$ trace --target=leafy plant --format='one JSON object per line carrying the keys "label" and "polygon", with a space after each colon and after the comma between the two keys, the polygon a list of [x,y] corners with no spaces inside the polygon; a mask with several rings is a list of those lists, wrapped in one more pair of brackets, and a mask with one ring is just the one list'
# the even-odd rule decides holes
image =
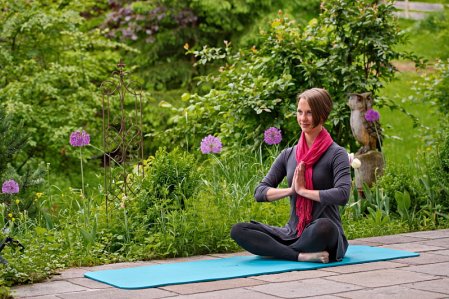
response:
{"label": "leafy plant", "polygon": [[98,86],[113,69],[120,59],[116,49],[126,45],[106,40],[98,29],[90,31],[85,26],[85,19],[79,15],[77,4],[60,5],[59,1],[2,1],[3,7],[0,13],[2,21],[0,25],[0,63],[2,67],[0,71],[0,100],[3,108],[15,118],[22,122],[29,137],[28,143],[30,147],[25,153],[27,158],[38,157],[57,166],[68,162],[65,158],[68,145],[67,139],[73,129],[81,127],[88,128],[91,133],[100,132],[101,124],[101,98],[98,91]]}
{"label": "leafy plant", "polygon": [[303,28],[281,14],[278,18],[272,21],[270,30],[262,35],[262,42],[260,48],[243,49],[232,55],[227,42],[223,50],[205,47],[201,50],[192,49],[187,52],[195,56],[199,64],[218,58],[225,62],[219,70],[199,79],[200,92],[182,95],[187,107],[177,109],[178,115],[173,118],[174,127],[169,131],[177,142],[184,143],[183,137],[187,134],[196,142],[201,135],[218,134],[224,143],[237,148],[246,147],[257,149],[264,130],[273,126],[281,129],[285,136],[284,145],[294,142],[297,137],[297,127],[294,121],[295,97],[299,91],[316,86],[323,87],[329,90],[334,100],[334,109],[327,124],[331,133],[336,141],[343,146],[356,146],[349,130],[349,110],[346,104],[348,92],[371,91],[375,94],[383,84],[394,76],[395,69],[390,62],[394,59],[413,56],[406,53],[394,51],[394,46],[403,40],[395,21],[392,2],[375,4],[371,1],[332,0],[324,2],[322,14]]}

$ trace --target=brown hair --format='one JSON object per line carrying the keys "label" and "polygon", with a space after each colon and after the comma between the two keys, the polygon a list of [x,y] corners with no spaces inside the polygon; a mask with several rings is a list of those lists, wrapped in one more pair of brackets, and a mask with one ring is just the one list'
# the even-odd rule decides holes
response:
{"label": "brown hair", "polygon": [[320,124],[320,122],[324,123],[327,119],[332,109],[332,100],[329,94],[325,89],[319,88],[312,88],[301,93],[297,95],[297,106],[301,98],[306,100],[311,108],[313,120],[313,126],[317,127],[316,126]]}

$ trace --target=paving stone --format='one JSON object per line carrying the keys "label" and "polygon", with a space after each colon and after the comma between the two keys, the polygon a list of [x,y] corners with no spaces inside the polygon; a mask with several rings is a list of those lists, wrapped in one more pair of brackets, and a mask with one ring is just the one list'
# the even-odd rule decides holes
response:
{"label": "paving stone", "polygon": [[229,253],[225,253],[209,254],[208,256],[214,257],[217,258],[225,258],[239,256],[250,256],[254,255],[246,251],[241,251],[243,252]]}
{"label": "paving stone", "polygon": [[25,285],[12,288],[12,290],[17,297],[27,297],[49,295],[53,295],[63,293],[83,291],[88,290],[87,288],[77,285],[71,283],[66,281],[52,281],[50,282],[38,283],[30,285]]}
{"label": "paving stone", "polygon": [[78,285],[88,288],[93,289],[101,289],[112,288],[112,286],[107,284],[96,281],[91,279],[85,278],[75,278],[71,279],[68,279],[67,281],[72,283]]}
{"label": "paving stone", "polygon": [[149,299],[164,298],[169,297],[176,295],[167,291],[156,288],[152,288],[135,290],[127,290],[115,288],[98,290],[83,291],[85,292],[67,293],[58,295],[59,298],[66,299],[114,299],[133,298],[138,299],[142,298]]}
{"label": "paving stone", "polygon": [[439,263],[427,265],[410,266],[410,267],[405,268],[405,270],[410,271],[424,273],[443,276],[448,276],[449,278],[449,262],[445,262],[443,263]]}
{"label": "paving stone", "polygon": [[[348,274],[343,274],[336,276],[332,276],[326,277],[326,280],[330,280],[352,284],[365,287],[382,287],[414,282],[437,279],[438,277],[436,276],[408,271],[396,269],[388,269],[384,270],[377,270],[365,272],[360,272]],[[408,269],[409,267],[405,268]]]}
{"label": "paving stone", "polygon": [[406,236],[422,238],[430,239],[447,238],[449,237],[449,229],[444,229],[444,230],[424,231],[409,233],[401,234],[399,235]]}
{"label": "paving stone", "polygon": [[434,246],[421,244],[419,243],[401,243],[399,244],[391,244],[383,246],[380,246],[386,248],[404,250],[416,252],[422,252],[431,251],[442,250],[446,248]]}
{"label": "paving stone", "polygon": [[305,271],[295,271],[276,274],[263,275],[252,277],[253,279],[260,280],[267,282],[283,282],[301,280],[315,278],[324,277],[332,275],[336,275],[335,273],[319,270],[309,270]]}
{"label": "paving stone", "polygon": [[201,255],[203,256],[198,256],[184,257],[167,259],[153,260],[152,261],[153,263],[162,264],[176,263],[183,262],[187,262],[203,260],[212,260],[217,258],[212,256],[206,255]]}
{"label": "paving stone", "polygon": [[446,249],[449,249],[449,238],[442,238],[438,239],[435,239],[422,242],[419,243],[422,244],[426,245],[442,247]]}
{"label": "paving stone", "polygon": [[83,270],[86,272],[96,271],[105,270],[109,270],[127,268],[143,266],[151,265],[157,263],[151,262],[126,262],[124,263],[118,263],[101,265],[99,266],[87,267]]}
{"label": "paving stone", "polygon": [[86,268],[70,268],[72,269],[68,269],[60,271],[59,273],[51,277],[50,281],[60,280],[64,280],[74,278],[79,278],[84,277],[84,273],[88,272],[90,270],[86,270]]}
{"label": "paving stone", "polygon": [[159,288],[169,291],[180,294],[190,294],[207,292],[228,289],[259,285],[264,283],[263,281],[255,280],[247,278],[240,278],[236,279],[230,279],[195,283],[174,285],[161,287]]}
{"label": "paving stone", "polygon": [[169,298],[184,299],[226,299],[233,298],[238,299],[242,298],[247,299],[275,299],[280,297],[277,297],[242,288],[235,289],[223,291],[218,291],[188,295],[182,295],[174,297]]}
{"label": "paving stone", "polygon": [[60,299],[60,298],[54,295],[43,295],[45,296],[41,296],[25,297],[17,297],[15,298],[26,299]]}
{"label": "paving stone", "polygon": [[441,279],[431,281],[419,282],[407,285],[404,285],[404,286],[416,289],[436,292],[444,294],[449,295],[449,279],[445,278]]}
{"label": "paving stone", "polygon": [[363,239],[357,239],[353,240],[350,240],[347,242],[351,245],[360,245],[375,246],[379,246],[383,245],[383,244],[375,242],[370,242]]}
{"label": "paving stone", "polygon": [[340,299],[344,297],[340,297],[335,295],[321,295],[319,296],[307,297],[307,299]]}
{"label": "paving stone", "polygon": [[420,256],[416,257],[407,258],[399,259],[395,260],[395,262],[403,264],[412,265],[424,265],[437,263],[444,262],[449,262],[449,254],[448,256],[442,255],[437,255],[438,251],[433,251],[430,253],[426,252],[420,253]]}
{"label": "paving stone", "polygon": [[286,298],[298,298],[315,296],[330,295],[337,293],[360,289],[360,287],[353,285],[340,282],[331,281],[321,278],[314,279],[308,279],[291,282],[273,283],[247,288],[248,289],[271,295]]}
{"label": "paving stone", "polygon": [[383,261],[379,262],[374,262],[358,264],[341,266],[335,267],[331,267],[323,269],[321,270],[337,273],[350,273],[363,272],[384,269],[390,269],[394,268],[405,267],[405,265],[399,263],[386,261]]}
{"label": "paving stone", "polygon": [[439,251],[435,251],[431,252],[434,254],[443,255],[449,255],[449,250],[437,250]]}
{"label": "paving stone", "polygon": [[371,243],[375,243],[384,245],[393,244],[404,243],[408,243],[421,241],[425,241],[428,239],[415,237],[400,235],[388,235],[386,236],[382,236],[359,239],[357,240],[359,240]]}
{"label": "paving stone", "polygon": [[424,298],[429,299],[442,298],[446,297],[444,295],[432,292],[425,291],[412,289],[401,286],[392,286],[388,287],[385,287],[355,291],[337,294],[345,298],[362,299],[368,298],[385,299],[395,298],[396,299]]}

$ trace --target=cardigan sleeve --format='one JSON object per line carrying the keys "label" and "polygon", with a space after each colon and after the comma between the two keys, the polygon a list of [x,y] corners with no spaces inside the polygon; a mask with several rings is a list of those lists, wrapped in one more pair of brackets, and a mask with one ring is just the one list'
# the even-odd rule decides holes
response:
{"label": "cardigan sleeve", "polygon": [[288,156],[287,153],[289,149],[284,149],[278,156],[272,165],[268,173],[267,174],[255,189],[254,196],[257,202],[262,202],[267,201],[266,195],[269,188],[275,188],[282,182],[286,175],[287,169],[287,160]]}
{"label": "cardigan sleeve", "polygon": [[333,187],[329,189],[325,190],[320,190],[320,202],[325,205],[329,204],[344,205],[348,202],[350,194],[351,186],[351,178],[349,161],[347,153],[342,147],[338,147],[335,152],[332,159],[331,164],[333,175]]}

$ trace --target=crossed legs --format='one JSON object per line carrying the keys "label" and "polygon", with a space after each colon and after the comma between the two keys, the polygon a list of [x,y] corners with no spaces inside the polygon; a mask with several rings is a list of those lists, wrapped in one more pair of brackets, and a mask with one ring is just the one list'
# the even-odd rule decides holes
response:
{"label": "crossed legs", "polygon": [[305,228],[302,234],[298,239],[290,241],[285,241],[280,239],[258,223],[238,223],[233,226],[231,230],[231,236],[241,247],[250,252],[257,255],[274,257],[275,258],[296,261],[329,262],[329,253],[336,251],[339,230],[328,218],[321,218],[313,221]]}

